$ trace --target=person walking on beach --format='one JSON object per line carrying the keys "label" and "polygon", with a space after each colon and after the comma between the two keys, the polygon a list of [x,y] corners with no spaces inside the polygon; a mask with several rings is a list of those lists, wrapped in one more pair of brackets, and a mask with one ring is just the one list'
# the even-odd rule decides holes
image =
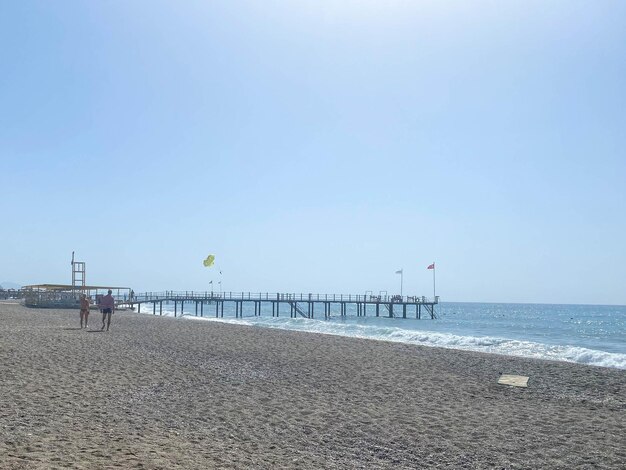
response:
{"label": "person walking on beach", "polygon": [[99,308],[101,309],[102,313],[102,326],[101,330],[104,330],[106,320],[106,328],[108,332],[110,326],[111,320],[111,316],[115,309],[115,303],[114,299],[112,295],[112,290],[109,289],[107,295],[103,296],[100,300]]}
{"label": "person walking on beach", "polygon": [[81,294],[80,299],[80,322],[81,330],[83,327],[83,320],[84,322],[84,328],[88,328],[88,320],[90,305],[90,300],[85,294]]}

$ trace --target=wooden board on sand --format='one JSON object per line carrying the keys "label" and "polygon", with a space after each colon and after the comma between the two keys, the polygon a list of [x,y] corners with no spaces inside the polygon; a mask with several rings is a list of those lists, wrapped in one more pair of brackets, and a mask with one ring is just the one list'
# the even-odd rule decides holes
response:
{"label": "wooden board on sand", "polygon": [[512,386],[521,387],[527,387],[528,383],[529,377],[525,376],[513,375],[508,375],[504,374],[499,377],[498,384],[508,385]]}

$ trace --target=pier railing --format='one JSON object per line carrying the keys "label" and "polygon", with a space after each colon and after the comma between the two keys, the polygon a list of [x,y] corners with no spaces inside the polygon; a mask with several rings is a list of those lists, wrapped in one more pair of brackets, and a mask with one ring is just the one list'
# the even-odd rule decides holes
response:
{"label": "pier railing", "polygon": [[424,296],[380,295],[362,294],[329,294],[297,293],[273,293],[251,292],[216,292],[206,291],[202,292],[194,291],[163,291],[139,293],[131,296],[117,296],[115,300],[132,303],[162,301],[201,301],[205,300],[238,301],[242,300],[271,301],[316,302],[347,302],[370,303],[401,303],[434,304],[439,303],[439,296],[428,298]]}

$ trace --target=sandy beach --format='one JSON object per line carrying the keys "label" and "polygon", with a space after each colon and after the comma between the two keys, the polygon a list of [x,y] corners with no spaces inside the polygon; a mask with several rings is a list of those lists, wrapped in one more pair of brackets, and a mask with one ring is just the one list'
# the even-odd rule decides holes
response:
{"label": "sandy beach", "polygon": [[[131,311],[114,313],[111,332],[100,332],[100,314],[91,313],[90,330],[79,330],[78,311],[28,309],[14,303],[0,301],[0,467],[4,469],[80,468],[85,469],[126,468],[162,469],[183,468],[287,468],[310,469],[335,468],[624,468],[626,464],[626,371],[612,369],[365,340],[137,314]],[[500,373],[530,375],[529,388],[515,388],[496,384]]]}

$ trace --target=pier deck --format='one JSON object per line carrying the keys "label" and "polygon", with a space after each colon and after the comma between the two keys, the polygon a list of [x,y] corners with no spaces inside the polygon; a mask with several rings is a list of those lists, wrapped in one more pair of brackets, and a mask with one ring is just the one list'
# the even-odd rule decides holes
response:
{"label": "pier deck", "polygon": [[224,317],[224,304],[232,302],[235,306],[235,318],[243,317],[244,307],[255,316],[261,316],[263,305],[271,306],[272,317],[278,317],[286,309],[291,317],[315,318],[316,308],[323,309],[324,320],[332,317],[332,306],[339,307],[339,316],[347,316],[348,306],[355,306],[356,316],[368,316],[368,310],[371,315],[393,318],[407,318],[414,313],[416,319],[422,319],[422,314],[431,319],[436,319],[435,307],[439,302],[439,296],[429,299],[424,296],[320,294],[257,293],[245,292],[198,292],[188,291],[182,292],[167,291],[163,292],[148,292],[135,295],[131,297],[116,298],[116,304],[121,307],[136,307],[139,313],[143,304],[152,306],[152,313],[162,315],[164,304],[174,304],[174,315],[182,314],[185,303],[195,305],[195,316]]}

